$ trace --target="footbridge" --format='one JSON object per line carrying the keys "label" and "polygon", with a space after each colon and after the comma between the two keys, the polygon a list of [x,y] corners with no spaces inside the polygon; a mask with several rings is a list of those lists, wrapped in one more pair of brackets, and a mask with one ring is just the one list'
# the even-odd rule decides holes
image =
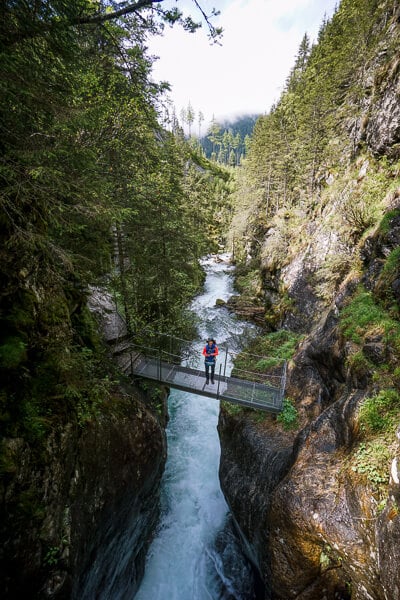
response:
{"label": "footbridge", "polygon": [[228,373],[238,354],[232,351],[224,344],[218,345],[219,354],[215,371],[214,384],[206,382],[203,358],[200,350],[195,348],[193,343],[163,334],[158,334],[157,338],[151,339],[151,345],[143,344],[130,340],[123,353],[123,371],[132,378],[142,378],[162,384],[172,388],[277,414],[282,410],[286,381],[286,361],[268,370],[270,374],[262,372],[266,365],[272,363],[268,358],[254,355],[246,355],[258,369],[254,371],[247,371],[234,366],[231,374]]}

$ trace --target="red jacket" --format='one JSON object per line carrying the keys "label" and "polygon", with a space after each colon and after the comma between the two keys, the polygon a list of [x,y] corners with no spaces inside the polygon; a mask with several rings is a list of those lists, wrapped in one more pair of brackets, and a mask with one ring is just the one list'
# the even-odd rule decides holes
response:
{"label": "red jacket", "polygon": [[203,349],[202,353],[205,357],[206,360],[209,359],[209,362],[215,362],[216,358],[218,354],[218,348],[216,344],[214,343],[210,345],[207,343],[205,347]]}

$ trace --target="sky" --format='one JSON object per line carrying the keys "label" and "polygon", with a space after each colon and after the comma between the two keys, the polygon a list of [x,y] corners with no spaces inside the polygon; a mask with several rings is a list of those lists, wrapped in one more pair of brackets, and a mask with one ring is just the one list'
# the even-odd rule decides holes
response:
{"label": "sky", "polygon": [[[153,38],[149,44],[149,53],[159,57],[153,65],[153,80],[158,81],[168,81],[172,87],[169,97],[179,119],[182,109],[186,109],[189,103],[195,112],[196,120],[191,133],[199,133],[198,116],[200,110],[204,117],[200,133],[204,135],[213,117],[218,121],[229,120],[245,114],[266,114],[279,98],[298,51],[301,40],[306,32],[312,42],[316,41],[319,29],[325,16],[331,17],[340,0],[197,0],[206,12],[210,13],[213,6],[222,13],[212,24],[223,26],[224,32],[220,46],[210,44],[205,26],[193,34],[185,32],[179,27],[166,27],[164,35]],[[162,7],[177,6],[189,13],[198,21],[201,16],[192,0],[166,0]]]}

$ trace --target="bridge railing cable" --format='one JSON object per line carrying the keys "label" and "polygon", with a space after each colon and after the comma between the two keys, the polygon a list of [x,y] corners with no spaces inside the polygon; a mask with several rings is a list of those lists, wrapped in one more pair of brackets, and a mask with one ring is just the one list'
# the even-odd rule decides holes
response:
{"label": "bridge railing cable", "polygon": [[[278,390],[281,401],[283,401],[286,383],[287,361],[279,361],[275,358],[257,355],[245,352],[232,352],[226,343],[219,345],[220,353],[218,357],[216,370],[222,382],[231,377],[270,386]],[[146,332],[146,338],[150,343],[137,343],[137,337],[131,338],[129,344],[131,355],[131,374],[134,374],[134,359],[140,355],[153,360],[157,366],[157,370],[161,379],[162,363],[168,363],[175,365],[185,365],[190,368],[203,370],[203,357],[199,349],[194,347],[193,342],[165,334]],[[249,360],[259,369],[252,370],[238,366],[235,362],[239,354],[248,364]],[[231,374],[227,374],[227,362],[228,356],[232,365]],[[271,372],[271,367],[275,370]]]}

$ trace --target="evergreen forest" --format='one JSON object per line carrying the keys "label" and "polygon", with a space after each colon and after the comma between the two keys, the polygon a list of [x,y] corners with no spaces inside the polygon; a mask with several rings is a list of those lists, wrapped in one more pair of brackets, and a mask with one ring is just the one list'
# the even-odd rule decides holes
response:
{"label": "evergreen forest", "polygon": [[[200,258],[221,251],[232,251],[238,304],[250,317],[256,315],[259,334],[247,350],[264,359],[250,365],[243,353],[236,367],[270,374],[286,360],[288,376],[282,413],[277,417],[222,402],[218,427],[222,451],[219,481],[236,519],[257,560],[268,598],[327,598],[384,600],[390,597],[392,581],[399,581],[399,493],[400,301],[400,0],[341,0],[332,18],[323,20],[314,44],[305,33],[278,101],[262,115],[245,115],[231,122],[212,121],[205,137],[195,136],[195,114],[190,104],[181,116],[189,136],[175,116],[166,124],[165,97],[169,84],[153,82],[148,40],[172,25],[219,42],[223,31],[213,25],[216,9],[207,13],[201,1],[193,0],[191,13],[165,7],[164,0],[4,0],[0,4],[0,399],[1,578],[26,593],[34,580],[33,597],[42,598],[42,588],[62,570],[66,592],[45,597],[67,598],[82,556],[95,552],[99,525],[107,512],[99,500],[107,492],[121,508],[125,484],[137,503],[133,529],[145,528],[146,542],[140,539],[135,584],[140,580],[146,549],[157,521],[160,479],[165,460],[166,390],[129,383],[110,356],[88,303],[94,292],[109,293],[126,325],[128,340],[143,339],[151,332],[172,332],[181,339],[196,339],[196,318],[186,308],[205,282]],[[95,458],[107,456],[113,442],[118,446],[108,466],[111,484],[103,487]],[[56,470],[62,491],[48,483]],[[91,485],[74,475],[81,467]],[[70,474],[62,472],[72,455]]]}
{"label": "evergreen forest", "polygon": [[[229,207],[231,174],[206,159],[185,141],[182,130],[175,123],[169,132],[161,124],[163,86],[150,81],[152,60],[146,54],[146,38],[160,32],[166,23],[196,30],[196,22],[177,11],[165,11],[153,2],[132,3],[134,10],[119,15],[116,3],[94,3],[88,0],[56,0],[39,2],[4,2],[1,9],[1,279],[1,330],[0,355],[3,386],[1,393],[1,421],[7,435],[16,435],[26,430],[33,436],[44,434],[54,414],[81,419],[89,410],[109,384],[100,374],[104,371],[86,302],[92,286],[104,286],[112,293],[131,333],[139,332],[144,326],[161,331],[172,329],[183,338],[193,326],[185,315],[185,307],[201,285],[203,276],[197,259],[206,253],[216,251],[223,240]],[[210,26],[210,35],[219,33]]]}

